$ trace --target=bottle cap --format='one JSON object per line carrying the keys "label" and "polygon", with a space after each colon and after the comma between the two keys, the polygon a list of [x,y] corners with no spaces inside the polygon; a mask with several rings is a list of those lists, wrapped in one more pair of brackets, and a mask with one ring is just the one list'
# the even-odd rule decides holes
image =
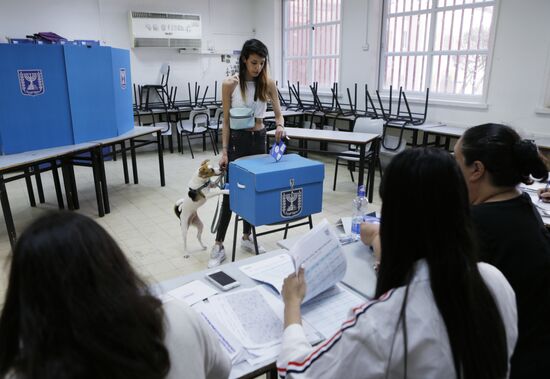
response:
{"label": "bottle cap", "polygon": [[361,197],[365,197],[365,186],[363,185],[359,185],[358,188],[357,195]]}

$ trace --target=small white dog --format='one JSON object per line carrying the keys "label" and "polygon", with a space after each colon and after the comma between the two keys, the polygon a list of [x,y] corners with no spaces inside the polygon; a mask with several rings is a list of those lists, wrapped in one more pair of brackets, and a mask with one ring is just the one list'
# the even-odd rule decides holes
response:
{"label": "small white dog", "polygon": [[220,189],[212,180],[213,177],[219,177],[222,173],[220,169],[209,164],[209,160],[204,160],[194,176],[190,180],[188,185],[189,189],[187,196],[182,198],[177,201],[174,207],[174,211],[180,222],[184,244],[184,249],[187,253],[187,233],[190,225],[194,225],[197,229],[197,238],[203,250],[207,248],[202,242],[201,238],[203,229],[203,224],[198,215],[197,211],[209,198],[229,193],[229,191]]}

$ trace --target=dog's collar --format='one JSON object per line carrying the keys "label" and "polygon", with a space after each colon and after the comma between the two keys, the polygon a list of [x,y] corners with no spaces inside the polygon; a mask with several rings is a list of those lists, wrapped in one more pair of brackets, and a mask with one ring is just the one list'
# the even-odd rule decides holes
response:
{"label": "dog's collar", "polygon": [[209,186],[210,184],[210,180],[208,180],[208,181],[204,183],[204,184],[199,187],[195,189],[194,189],[190,187],[189,188],[190,191],[194,191],[199,192],[203,189]]}

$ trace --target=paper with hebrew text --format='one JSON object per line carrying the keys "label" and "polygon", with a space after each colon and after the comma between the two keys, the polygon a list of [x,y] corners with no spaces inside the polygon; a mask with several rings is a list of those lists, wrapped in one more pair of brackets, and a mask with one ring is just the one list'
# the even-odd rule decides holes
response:
{"label": "paper with hebrew text", "polygon": [[338,239],[327,220],[324,219],[293,245],[289,253],[293,260],[296,273],[300,267],[304,267],[305,273],[305,281],[307,285],[306,295],[303,304],[342,280],[346,271],[346,260],[343,254],[341,245]]}

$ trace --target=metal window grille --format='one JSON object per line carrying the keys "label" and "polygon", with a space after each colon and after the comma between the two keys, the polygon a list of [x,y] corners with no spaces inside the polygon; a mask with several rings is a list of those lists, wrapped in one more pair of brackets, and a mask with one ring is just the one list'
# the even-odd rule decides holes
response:
{"label": "metal window grille", "polygon": [[339,81],[341,41],[341,0],[285,0],[283,4],[283,83],[292,82],[310,83],[315,81],[319,83],[319,88],[330,88],[334,82]]}
{"label": "metal window grille", "polygon": [[387,90],[392,84],[394,88],[402,87],[408,92],[420,92],[429,87],[430,93],[446,97],[480,98],[486,94],[490,52],[494,30],[496,0],[387,0],[384,4],[384,9],[380,73],[380,87]]}

